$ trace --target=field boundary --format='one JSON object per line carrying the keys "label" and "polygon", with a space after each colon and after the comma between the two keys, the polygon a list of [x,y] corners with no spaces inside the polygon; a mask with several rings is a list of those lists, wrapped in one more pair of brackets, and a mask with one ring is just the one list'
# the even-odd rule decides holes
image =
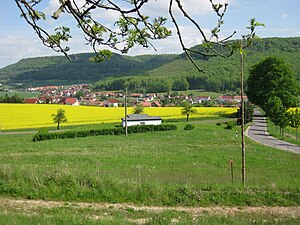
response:
{"label": "field boundary", "polygon": [[158,212],[171,211],[183,212],[195,215],[207,214],[214,215],[233,215],[245,213],[268,215],[284,216],[285,217],[300,218],[300,206],[285,207],[279,206],[272,207],[268,206],[260,206],[256,207],[248,206],[221,206],[199,207],[184,207],[180,206],[176,207],[166,206],[148,206],[138,205],[123,203],[99,203],[77,202],[53,201],[38,200],[16,199],[2,197],[0,200],[2,207],[12,208],[27,209],[36,209],[43,208],[47,209],[64,207],[85,209],[92,209],[96,210],[103,209],[128,210],[139,211]]}

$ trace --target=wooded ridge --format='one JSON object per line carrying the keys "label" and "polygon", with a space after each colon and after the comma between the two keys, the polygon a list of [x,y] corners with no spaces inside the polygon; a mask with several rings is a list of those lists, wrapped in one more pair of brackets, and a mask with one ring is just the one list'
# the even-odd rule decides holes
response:
{"label": "wooded ridge", "polygon": [[[96,83],[96,88],[108,90],[114,90],[123,89],[125,85],[130,89],[140,91],[145,90],[155,92],[194,89],[205,89],[209,91],[220,91],[231,90],[235,91],[239,86],[239,56],[237,53],[228,58],[213,57],[211,58],[195,56],[197,64],[207,72],[203,73],[199,73],[189,61],[185,54],[174,54],[129,56],[114,54],[111,59],[100,63],[95,63],[88,61],[92,54],[88,53],[71,55],[72,61],[69,61],[63,56],[40,57],[23,59],[16,63],[0,69],[0,82],[15,82],[33,86],[52,85],[82,83]],[[264,58],[270,56],[278,56],[288,62],[295,73],[298,80],[300,80],[300,37],[294,37],[290,38],[267,38],[255,41],[252,47],[247,51],[245,65],[246,77],[249,68]],[[201,46],[196,46],[193,48],[201,48]]]}

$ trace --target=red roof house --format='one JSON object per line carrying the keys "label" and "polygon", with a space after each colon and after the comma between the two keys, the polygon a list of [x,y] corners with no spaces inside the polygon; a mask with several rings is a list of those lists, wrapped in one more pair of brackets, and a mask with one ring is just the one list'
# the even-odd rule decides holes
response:
{"label": "red roof house", "polygon": [[65,101],[65,103],[66,105],[79,106],[79,102],[78,102],[77,98],[67,98]]}
{"label": "red roof house", "polygon": [[108,100],[104,102],[104,106],[109,107],[118,107],[118,105],[119,101],[116,99],[108,99]]}
{"label": "red roof house", "polygon": [[161,107],[161,104],[157,101],[153,101],[151,105],[151,106],[156,107]]}
{"label": "red roof house", "polygon": [[[234,101],[239,102],[241,102],[241,96],[234,96]],[[247,96],[243,96],[244,101],[248,101],[248,100]]]}
{"label": "red roof house", "polygon": [[220,102],[233,102],[234,100],[235,99],[231,96],[219,96],[218,99]]}
{"label": "red roof house", "polygon": [[145,107],[151,107],[151,102],[144,101],[139,103],[142,105],[140,106]]}
{"label": "red roof house", "polygon": [[38,102],[38,98],[26,98],[25,100],[24,98],[24,103],[29,104],[36,104]]}

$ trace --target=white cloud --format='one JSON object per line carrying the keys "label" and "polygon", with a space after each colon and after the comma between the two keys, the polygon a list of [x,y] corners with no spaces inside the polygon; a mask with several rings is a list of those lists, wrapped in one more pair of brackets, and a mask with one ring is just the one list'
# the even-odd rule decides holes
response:
{"label": "white cloud", "polygon": [[10,64],[15,63],[20,60],[24,58],[35,57],[35,56],[44,55],[54,55],[53,51],[50,50],[43,46],[40,41],[36,38],[21,36],[5,36],[7,37],[0,36],[0,68]]}
{"label": "white cloud", "polygon": [[[57,10],[58,10],[61,5],[59,1],[60,0],[50,0],[48,6],[46,7],[44,12],[49,15],[51,15]],[[86,1],[84,0],[76,0],[76,4],[79,8],[83,6]]]}
{"label": "white cloud", "polygon": [[[142,48],[141,46],[137,46],[130,50],[129,53],[131,55],[152,54],[178,54],[183,52],[181,45],[179,44],[179,40],[177,35],[175,29],[172,29],[173,36],[166,38],[168,39],[158,40],[152,42],[157,50],[156,52],[153,48]],[[189,26],[184,26],[180,28],[183,35],[183,40],[186,47],[192,47],[198,44],[202,44],[202,39],[197,31],[193,27]],[[205,29],[204,32],[209,35],[209,30]]]}
{"label": "white cloud", "polygon": [[[1,68],[7,65],[15,63],[20,60],[25,58],[54,55],[63,55],[61,54],[55,53],[52,49],[45,47],[33,32],[32,35],[25,36],[20,34],[12,36],[0,36],[0,68]],[[130,50],[128,54],[130,55],[151,54],[166,54],[181,53],[183,52],[176,35],[173,35],[167,39],[154,41],[153,43],[157,51],[150,47],[148,48],[144,48],[140,46],[137,46]],[[71,47],[69,54],[71,54],[86,52],[92,52],[92,48],[86,44],[84,39],[82,35],[79,32],[72,36],[74,37],[66,44]],[[201,40],[193,28],[189,26],[181,28],[184,35],[183,39],[187,47],[191,47],[197,44],[201,44]],[[173,28],[172,32],[175,34],[175,30]],[[209,32],[208,30],[205,32]]]}
{"label": "white cloud", "polygon": [[[213,12],[211,4],[208,0],[182,0],[181,2],[184,9],[188,14],[192,16],[196,16],[201,14],[205,14]],[[161,15],[165,16],[168,15],[169,3],[171,2],[168,0],[158,0],[154,1],[149,1],[145,6],[143,10],[146,14],[157,16]],[[224,4],[225,2],[230,3],[236,1],[234,0],[220,0],[218,1],[214,1],[214,3],[219,3]],[[176,2],[174,0],[173,3],[173,9],[176,11],[173,13],[178,14],[179,12],[178,7]]]}
{"label": "white cloud", "polygon": [[53,16],[52,15],[60,6],[59,0],[50,0],[48,6],[44,9],[44,13],[49,16]]}
{"label": "white cloud", "polygon": [[286,19],[288,18],[288,14],[283,14],[283,18]]}

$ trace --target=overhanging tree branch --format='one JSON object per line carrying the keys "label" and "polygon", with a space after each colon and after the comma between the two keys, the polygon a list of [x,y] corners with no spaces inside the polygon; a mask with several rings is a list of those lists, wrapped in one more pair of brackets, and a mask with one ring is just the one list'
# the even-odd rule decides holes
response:
{"label": "overhanging tree branch", "polygon": [[[44,14],[33,9],[34,6],[38,4],[42,0],[31,1],[32,6],[24,0],[20,0],[22,1],[16,1],[17,5],[21,12],[21,15],[25,20],[34,30],[44,45],[51,48],[56,52],[60,52],[63,53],[70,61],[70,58],[67,52],[70,49],[67,47],[63,48],[60,43],[60,40],[65,39],[63,40],[67,40],[72,36],[70,36],[66,34],[64,36],[66,37],[57,40],[54,36],[52,36],[46,31],[37,25],[37,21],[41,19],[45,19],[45,15]],[[61,33],[57,32],[56,36],[58,37]],[[24,11],[27,10],[27,13]],[[58,30],[61,28],[57,28]]]}
{"label": "overhanging tree branch", "polygon": [[[150,20],[149,16],[143,14],[141,11],[150,0],[89,0],[81,1],[81,5],[75,0],[59,0],[60,4],[57,10],[53,13],[52,18],[56,20],[60,19],[63,13],[71,15],[85,35],[85,39],[96,54],[94,61],[101,61],[108,56],[108,51],[101,50],[104,46],[122,53],[126,53],[137,44],[145,48],[150,47],[157,50],[152,41],[158,39],[164,39],[170,36],[171,32],[166,26],[166,18],[161,16]],[[185,10],[182,4],[182,0],[169,0],[169,14],[179,39],[179,43],[189,59],[200,72],[204,72],[197,64],[195,59],[193,58],[195,54],[207,57],[219,56],[224,57],[230,57],[233,53],[233,47],[228,42],[233,36],[235,32],[221,40],[219,39],[221,28],[224,22],[224,17],[227,11],[228,4],[215,4],[212,0],[208,0],[217,16],[217,25],[212,29],[210,34],[205,34],[203,27]],[[15,0],[22,14],[26,21],[34,30],[45,46],[52,48],[55,52],[61,52],[68,57],[68,47],[63,47],[63,42],[67,42],[71,38],[70,29],[64,27],[56,28],[56,34],[50,34],[39,25],[39,19],[46,19],[45,14],[36,10],[43,0]],[[192,49],[186,46],[183,37],[183,32],[178,22],[178,19],[174,12],[177,8],[187,21],[192,24],[199,36],[198,38],[204,49]],[[109,25],[105,23],[104,19],[95,17],[95,12],[106,12],[109,11],[119,13],[119,18],[114,23]],[[225,50],[221,52],[215,46],[222,46]]]}

